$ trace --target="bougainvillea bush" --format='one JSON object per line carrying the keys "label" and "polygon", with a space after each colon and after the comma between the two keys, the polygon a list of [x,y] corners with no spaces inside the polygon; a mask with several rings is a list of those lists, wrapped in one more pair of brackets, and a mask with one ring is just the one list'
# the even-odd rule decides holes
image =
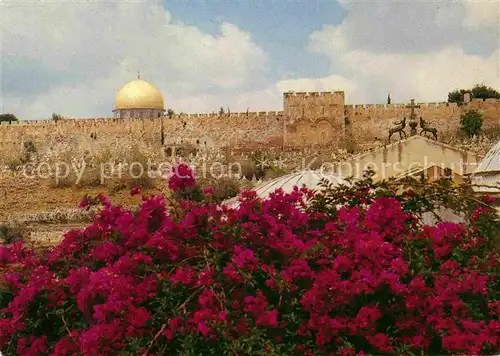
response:
{"label": "bougainvillea bush", "polygon": [[[69,232],[58,246],[41,255],[19,243],[0,247],[0,351],[5,355],[243,355],[495,354],[500,351],[499,227],[486,199],[478,200],[444,183],[433,187],[415,182],[374,185],[370,178],[347,187],[327,187],[318,195],[302,187],[289,194],[278,191],[264,202],[250,192],[244,193],[238,210],[211,203],[210,190],[195,193],[196,185],[188,169],[184,168],[185,175],[170,178],[178,199],[171,202],[162,196],[144,197],[141,207],[133,211],[114,205],[103,196],[85,199],[82,205],[101,204],[103,208],[93,224],[84,229]],[[421,226],[421,213],[432,209],[439,202],[454,205],[468,219],[464,225],[443,222],[433,226]],[[185,199],[194,196],[204,199]]]}

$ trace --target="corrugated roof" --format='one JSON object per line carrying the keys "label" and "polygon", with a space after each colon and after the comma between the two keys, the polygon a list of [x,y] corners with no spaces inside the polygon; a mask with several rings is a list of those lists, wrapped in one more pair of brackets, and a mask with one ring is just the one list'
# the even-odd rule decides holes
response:
{"label": "corrugated roof", "polygon": [[498,142],[486,155],[473,174],[470,181],[472,182],[474,191],[483,193],[496,194],[500,194],[500,142]]}

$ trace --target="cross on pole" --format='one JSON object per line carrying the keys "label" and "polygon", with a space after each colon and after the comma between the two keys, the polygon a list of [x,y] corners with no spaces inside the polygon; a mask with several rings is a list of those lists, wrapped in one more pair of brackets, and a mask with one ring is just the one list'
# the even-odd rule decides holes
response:
{"label": "cross on pole", "polygon": [[420,105],[416,105],[415,103],[415,99],[411,99],[411,101],[410,105],[408,105],[405,107],[411,109],[410,117],[409,119],[410,133],[412,136],[417,134],[417,132],[416,128],[418,124],[417,120],[416,119],[417,114],[416,116],[415,110],[416,108],[420,108]]}
{"label": "cross on pole", "polygon": [[415,109],[420,108],[420,105],[416,105],[415,103],[415,99],[411,99],[411,101],[410,105],[408,105],[405,107],[411,109],[410,118],[410,120],[416,120],[416,116]]}

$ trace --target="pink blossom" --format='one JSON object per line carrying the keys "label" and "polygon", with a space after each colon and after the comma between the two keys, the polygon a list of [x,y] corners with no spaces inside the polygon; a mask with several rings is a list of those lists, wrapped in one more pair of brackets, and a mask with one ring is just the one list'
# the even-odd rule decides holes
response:
{"label": "pink blossom", "polygon": [[133,196],[137,195],[141,193],[141,188],[139,187],[135,187],[131,189],[130,194],[132,196]]}
{"label": "pink blossom", "polygon": [[195,184],[194,173],[192,169],[185,163],[181,163],[176,166],[172,168],[172,171],[169,178],[169,187],[172,191],[176,192],[188,188],[193,187]]}

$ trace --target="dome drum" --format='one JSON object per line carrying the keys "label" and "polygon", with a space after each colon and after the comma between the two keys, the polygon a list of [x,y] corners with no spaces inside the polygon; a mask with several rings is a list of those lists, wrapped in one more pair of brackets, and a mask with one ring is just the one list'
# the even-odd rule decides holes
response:
{"label": "dome drum", "polygon": [[163,116],[165,112],[165,110],[155,109],[117,109],[119,110],[114,110],[115,116],[117,118],[121,118],[125,119],[132,118],[155,118]]}

